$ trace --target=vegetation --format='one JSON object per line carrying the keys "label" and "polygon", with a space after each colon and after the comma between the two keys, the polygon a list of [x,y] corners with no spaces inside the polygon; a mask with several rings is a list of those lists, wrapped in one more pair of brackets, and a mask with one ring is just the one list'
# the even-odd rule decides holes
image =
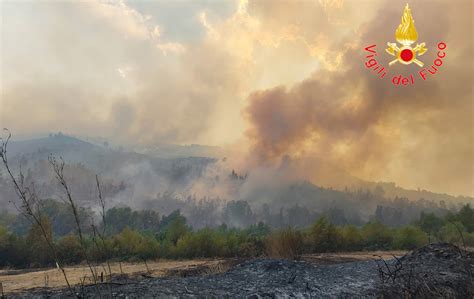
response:
{"label": "vegetation", "polygon": [[[135,211],[128,207],[114,207],[107,210],[98,175],[95,176],[100,208],[99,217],[91,210],[81,207],[73,197],[71,188],[64,176],[65,163],[61,158],[49,157],[48,162],[52,168],[55,180],[62,190],[62,202],[40,199],[32,182],[28,182],[21,171],[15,176],[9,166],[7,156],[7,145],[11,135],[6,140],[0,138],[0,158],[13,185],[16,196],[21,200],[17,209],[19,214],[0,213],[0,266],[21,267],[56,266],[61,270],[69,287],[69,283],[63,265],[86,262],[96,285],[98,281],[96,265],[100,262],[106,261],[111,275],[109,260],[146,260],[159,258],[236,257],[271,256],[281,258],[294,258],[304,253],[385,249],[412,249],[434,240],[445,241],[470,246],[474,245],[474,212],[470,205],[465,205],[456,213],[443,207],[423,210],[417,221],[402,225],[398,221],[404,214],[403,209],[378,205],[372,220],[365,224],[357,214],[353,215],[333,206],[322,215],[297,205],[275,213],[264,203],[260,216],[253,212],[248,202],[243,200],[227,202],[222,213],[224,221],[213,216],[217,208],[211,204],[201,203],[187,215],[200,225],[195,230],[177,208],[166,216],[162,216],[150,206],[147,210]],[[374,199],[373,194],[359,192],[354,196],[368,203]],[[332,190],[321,189],[323,197],[328,198],[335,194]],[[395,206],[408,206],[404,199],[394,198]],[[245,180],[233,172],[231,179]],[[348,198],[338,198],[344,202],[353,202]],[[179,201],[172,200],[168,207]],[[196,202],[190,198],[186,202]],[[380,187],[377,194],[383,193]],[[423,200],[421,207],[427,205]]]}
{"label": "vegetation", "polygon": [[[131,260],[142,261],[161,258],[175,259],[203,257],[238,257],[269,256],[281,258],[293,258],[304,253],[365,250],[404,249],[410,250],[433,241],[455,242],[461,245],[474,246],[473,214],[474,210],[466,204],[458,213],[451,213],[441,218],[431,214],[422,213],[419,220],[410,225],[396,228],[391,228],[375,220],[358,227],[353,225],[338,226],[333,224],[324,215],[318,219],[309,227],[300,229],[289,227],[282,229],[272,230],[268,225],[261,223],[251,225],[246,228],[233,228],[222,225],[216,228],[206,228],[195,230],[188,226],[186,218],[178,210],[166,216],[161,217],[154,211],[134,211],[127,207],[108,209],[105,214],[108,232],[104,237],[105,250],[93,242],[94,235],[92,230],[88,229],[83,232],[84,244],[88,257],[96,262],[107,260]],[[23,217],[4,213],[0,217],[0,266],[21,267],[53,266],[55,261],[43,236],[38,232],[39,228],[38,224],[30,225],[26,232],[18,228],[17,222]],[[62,228],[54,229],[56,223],[65,221],[57,210],[66,209],[65,203],[47,201],[41,222],[48,236],[54,241],[55,247],[63,263],[74,264],[84,261],[84,255],[79,237],[72,231],[65,235]]]}

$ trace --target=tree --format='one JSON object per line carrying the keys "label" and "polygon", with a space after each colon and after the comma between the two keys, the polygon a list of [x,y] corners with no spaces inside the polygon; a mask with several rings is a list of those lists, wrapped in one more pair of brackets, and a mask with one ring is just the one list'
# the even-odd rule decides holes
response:
{"label": "tree", "polygon": [[470,204],[465,204],[458,213],[458,220],[461,222],[468,232],[474,232],[474,209],[470,208]]}
{"label": "tree", "polygon": [[337,249],[340,245],[342,239],[341,234],[337,227],[330,223],[326,217],[322,215],[318,220],[309,230],[309,235],[312,251],[317,252],[322,252],[333,251]]}
{"label": "tree", "polygon": [[427,233],[429,237],[434,236],[436,236],[443,225],[443,220],[432,213],[426,213],[422,212],[420,216],[420,218],[416,223],[423,231]]}
{"label": "tree", "polygon": [[348,226],[344,226],[341,232],[342,234],[342,240],[343,248],[350,251],[355,250],[360,250],[363,244],[362,240],[362,236],[358,228],[353,225],[346,225]]}
{"label": "tree", "polygon": [[171,221],[164,229],[164,231],[165,239],[169,241],[173,244],[176,245],[177,241],[189,231],[189,229],[187,225],[186,224],[186,220],[183,216],[179,215],[178,216],[171,220]]}
{"label": "tree", "polygon": [[439,233],[439,239],[444,242],[459,244],[462,244],[462,240],[463,236],[461,234],[466,232],[465,228],[461,222],[457,221],[447,222],[440,230]]}
{"label": "tree", "polygon": [[114,241],[115,248],[117,249],[119,256],[129,258],[134,256],[138,256],[138,249],[143,238],[141,234],[137,231],[131,229],[127,227],[122,232],[115,236]]}
{"label": "tree", "polygon": [[[33,259],[37,264],[37,266],[44,265],[49,265],[53,264],[54,258],[51,253],[49,249],[49,243],[53,243],[53,238],[51,222],[47,216],[42,216],[40,219],[41,223],[41,227],[39,224],[33,223],[27,235],[26,240],[30,250],[30,254]],[[46,231],[44,236],[42,230]]]}
{"label": "tree", "polygon": [[404,249],[412,250],[422,246],[428,243],[428,237],[424,231],[417,227],[413,226],[405,226],[397,231],[395,238],[394,243],[397,248]]}
{"label": "tree", "polygon": [[228,202],[224,210],[223,221],[231,226],[240,227],[246,227],[254,223],[254,216],[249,204],[245,201],[240,200],[238,201],[232,201]]}
{"label": "tree", "polygon": [[69,234],[59,239],[58,244],[58,252],[60,256],[65,263],[72,264],[76,264],[82,262],[82,255],[81,246],[76,236],[72,234]]}
{"label": "tree", "polygon": [[[55,235],[62,236],[66,235],[75,231],[76,227],[76,223],[71,215],[71,209],[69,205],[63,202],[59,202],[52,199],[42,200],[40,210],[42,214],[47,215],[49,219],[51,219],[52,228]],[[88,229],[89,219],[93,219],[93,212],[82,207],[78,207],[78,217],[80,218],[81,228],[84,231]]]}
{"label": "tree", "polygon": [[3,129],[8,132],[7,138],[0,137],[0,158],[12,182],[15,191],[21,202],[21,207],[19,208],[19,212],[26,217],[33,223],[36,224],[44,238],[49,248],[50,252],[53,256],[57,266],[61,271],[72,296],[77,297],[73,291],[69,282],[65,271],[62,265],[62,262],[58,256],[55,245],[48,236],[47,228],[43,226],[41,214],[38,213],[38,197],[35,191],[34,185],[28,187],[25,183],[24,176],[20,169],[20,172],[18,178],[14,176],[8,162],[7,151],[9,141],[11,138],[11,134],[7,129]]}
{"label": "tree", "polygon": [[109,233],[114,234],[122,232],[126,227],[133,227],[134,225],[135,218],[131,208],[127,207],[115,207],[106,211],[105,218],[109,231]]}
{"label": "tree", "polygon": [[365,242],[367,249],[389,249],[392,247],[393,235],[391,230],[377,220],[365,225],[362,230],[362,236]]}

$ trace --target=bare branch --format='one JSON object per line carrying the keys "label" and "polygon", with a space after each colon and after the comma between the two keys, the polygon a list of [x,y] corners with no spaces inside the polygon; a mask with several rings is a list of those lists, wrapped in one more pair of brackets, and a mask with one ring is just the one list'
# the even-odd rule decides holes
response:
{"label": "bare branch", "polygon": [[2,161],[13,184],[14,189],[21,202],[21,206],[19,207],[15,206],[21,214],[25,216],[32,224],[36,224],[39,228],[47,244],[53,255],[54,260],[58,268],[62,273],[69,290],[73,296],[76,296],[70,284],[61,260],[59,256],[53,240],[49,236],[45,227],[38,207],[39,201],[37,197],[37,194],[33,185],[31,189],[27,186],[26,187],[24,176],[20,168],[18,179],[14,176],[9,166],[7,153],[8,145],[12,135],[7,128],[4,129],[8,134],[7,138],[0,137],[0,158]]}

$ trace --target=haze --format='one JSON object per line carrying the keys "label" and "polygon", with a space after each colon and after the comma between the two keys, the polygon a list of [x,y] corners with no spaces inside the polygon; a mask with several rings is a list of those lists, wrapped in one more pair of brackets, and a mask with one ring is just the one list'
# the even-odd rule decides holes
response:
{"label": "haze", "polygon": [[[364,47],[375,43],[380,56],[386,56],[383,49],[387,42],[394,42],[394,32],[399,24],[405,1],[341,1],[335,0],[275,1],[79,1],[73,2],[43,1],[1,1],[1,33],[0,126],[9,128],[15,135],[33,135],[59,131],[78,136],[102,137],[119,144],[143,146],[161,143],[218,145],[233,156],[242,172],[264,167],[279,167],[286,162],[293,165],[288,175],[317,182],[330,174],[320,172],[327,163],[363,180],[395,182],[406,188],[420,188],[453,194],[474,195],[473,46],[472,1],[409,1],[420,42],[426,42],[428,51],[422,58],[428,64],[434,60],[436,43],[443,40],[447,45],[447,56],[439,74],[425,82],[418,81],[413,87],[397,88],[377,78],[364,68]],[[418,71],[418,65],[396,65],[395,72]]]}

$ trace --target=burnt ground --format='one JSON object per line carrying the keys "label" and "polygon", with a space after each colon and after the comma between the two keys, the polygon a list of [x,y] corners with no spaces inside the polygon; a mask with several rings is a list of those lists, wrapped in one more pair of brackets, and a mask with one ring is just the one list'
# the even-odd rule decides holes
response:
{"label": "burnt ground", "polygon": [[[450,244],[430,244],[400,258],[389,260],[352,262],[327,265],[314,265],[304,261],[264,259],[256,259],[242,262],[237,265],[225,265],[220,269],[203,269],[188,273],[170,273],[172,277],[160,278],[138,278],[116,277],[110,282],[97,287],[92,285],[74,288],[78,295],[88,298],[97,297],[99,292],[104,297],[132,298],[145,297],[204,297],[208,298],[237,297],[263,298],[272,297],[334,297],[339,298],[368,297],[407,298],[411,297],[422,298],[444,297],[453,298],[473,298],[474,294],[472,275],[474,268],[474,253],[462,250]],[[12,297],[21,298],[31,297],[44,298],[61,298],[71,296],[67,289],[36,289],[23,293],[12,294]],[[218,274],[227,268],[231,269]]]}

